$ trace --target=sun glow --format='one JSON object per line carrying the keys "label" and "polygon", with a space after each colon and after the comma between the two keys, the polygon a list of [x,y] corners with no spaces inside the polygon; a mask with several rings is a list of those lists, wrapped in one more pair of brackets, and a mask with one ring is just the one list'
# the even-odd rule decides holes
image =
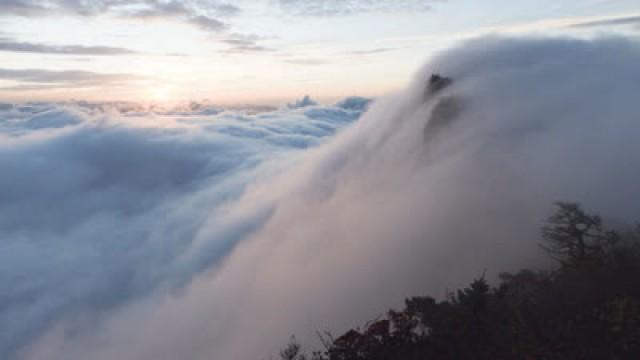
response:
{"label": "sun glow", "polygon": [[156,103],[165,104],[171,102],[172,98],[172,90],[167,87],[157,87],[150,90],[149,98],[152,102]]}

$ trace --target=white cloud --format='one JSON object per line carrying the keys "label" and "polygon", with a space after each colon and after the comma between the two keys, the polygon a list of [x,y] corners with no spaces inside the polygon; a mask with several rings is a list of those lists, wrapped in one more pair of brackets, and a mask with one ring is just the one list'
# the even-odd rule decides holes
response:
{"label": "white cloud", "polygon": [[254,216],[246,221],[220,225],[220,233],[214,241],[203,243],[196,254],[189,250],[204,222],[224,214],[224,204],[239,196],[246,184],[255,180],[258,172],[281,167],[290,162],[299,150],[316,145],[356,118],[359,112],[335,108],[334,118],[308,117],[301,111],[286,110],[252,115],[219,111],[207,106],[191,106],[195,111],[165,112],[159,115],[134,109],[121,114],[117,109],[126,105],[93,104],[63,105],[33,103],[0,107],[0,213],[0,236],[4,249],[0,255],[0,357],[6,358],[20,346],[30,342],[55,321],[80,312],[106,312],[160,288],[177,288],[188,282],[193,275],[213,265],[230,250],[240,238],[264,219]]}

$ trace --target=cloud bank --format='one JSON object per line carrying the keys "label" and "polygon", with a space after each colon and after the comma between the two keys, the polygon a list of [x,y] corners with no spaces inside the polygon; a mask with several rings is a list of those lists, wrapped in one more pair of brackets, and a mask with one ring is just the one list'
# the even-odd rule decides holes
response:
{"label": "cloud bank", "polygon": [[[414,82],[403,91],[375,101],[361,118],[347,128],[367,106],[366,99],[352,98],[330,107],[313,105],[250,117],[222,112],[211,118],[201,116],[132,114],[126,116],[38,106],[4,106],[0,145],[2,238],[8,250],[2,252],[0,315],[0,348],[7,357],[19,359],[234,359],[267,358],[294,333],[309,344],[316,330],[341,331],[371,319],[408,296],[424,292],[439,296],[488,270],[490,276],[524,266],[541,265],[542,257],[537,246],[538,228],[555,199],[576,201],[620,222],[635,220],[640,200],[635,194],[640,177],[636,164],[640,161],[638,106],[640,45],[618,37],[598,40],[483,38],[464,43],[435,57],[416,76]],[[450,77],[454,81],[430,81],[433,72]],[[343,129],[327,143],[312,147]]]}
{"label": "cloud bank", "polygon": [[[193,275],[213,265],[245,234],[262,221],[267,214],[256,214],[246,223],[223,217],[225,204],[240,195],[245,186],[255,180],[259,169],[267,175],[294,160],[297,152],[316,145],[358,117],[361,111],[334,106],[310,108],[298,111],[287,110],[251,115],[203,106],[190,106],[191,110],[150,113],[116,104],[99,106],[87,103],[60,105],[35,103],[18,105],[4,104],[0,107],[0,165],[3,169],[0,179],[0,236],[3,248],[0,258],[0,357],[6,359],[19,347],[30,342],[56,321],[81,312],[95,313],[106,312],[160,288],[174,290],[186,284]],[[206,222],[215,225],[216,229],[221,231],[216,240],[198,245],[199,232]]]}

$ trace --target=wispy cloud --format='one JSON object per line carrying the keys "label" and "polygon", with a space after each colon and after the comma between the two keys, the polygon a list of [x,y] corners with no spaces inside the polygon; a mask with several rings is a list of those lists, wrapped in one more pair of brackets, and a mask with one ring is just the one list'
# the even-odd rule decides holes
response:
{"label": "wispy cloud", "polygon": [[227,3],[214,0],[208,1],[198,1],[190,0],[184,1],[168,0],[3,0],[0,4],[0,15],[9,16],[44,16],[64,13],[85,16],[102,15],[106,13],[119,15],[128,13],[135,16],[153,16],[160,17],[165,16],[186,15],[209,14],[213,16],[230,16],[238,14],[241,10],[237,6]]}
{"label": "wispy cloud", "polygon": [[124,0],[89,0],[85,1],[79,0],[54,0],[50,1],[38,0],[3,0],[0,4],[0,16],[41,16],[54,15],[62,13],[81,15],[94,15],[108,10],[112,8],[126,4]]}
{"label": "wispy cloud", "polygon": [[383,53],[394,51],[399,49],[397,48],[390,48],[386,47],[388,48],[378,48],[362,50],[355,50],[347,51],[346,54],[351,55],[369,55]]}
{"label": "wispy cloud", "polygon": [[368,56],[390,52],[402,49],[398,47],[379,47],[381,48],[376,48],[356,50],[351,50],[335,53],[330,58],[326,57],[316,57],[294,56],[290,54],[283,54],[284,56],[283,62],[294,65],[313,66],[324,65],[341,61],[345,58]]}
{"label": "wispy cloud", "polygon": [[47,7],[42,3],[38,1],[12,0],[4,0],[0,2],[0,16],[31,16],[44,15],[51,12],[52,9]]}
{"label": "wispy cloud", "polygon": [[152,1],[144,1],[141,7],[131,10],[128,8],[119,12],[125,16],[137,19],[169,19],[181,21],[194,26],[204,31],[211,32],[219,32],[225,30],[230,26],[220,19],[236,15],[240,12],[239,8],[233,5],[214,2],[200,3],[197,6],[190,2],[173,1],[165,2],[154,0]]}
{"label": "wispy cloud", "polygon": [[345,0],[279,0],[280,7],[284,10],[298,15],[309,16],[343,16],[363,13],[382,12],[398,12],[421,11],[427,11],[431,10],[433,4],[447,1],[445,0]]}
{"label": "wispy cloud", "polygon": [[188,18],[187,22],[204,31],[213,32],[218,32],[227,29],[228,25],[219,20],[205,16],[197,16]]}
{"label": "wispy cloud", "polygon": [[118,17],[171,19],[185,22],[206,31],[212,31],[216,32],[226,29],[227,25],[221,18],[234,16],[240,12],[240,8],[231,4],[215,1],[193,1],[133,0],[129,1],[121,0],[54,0],[50,1],[38,0],[1,0],[0,5],[0,16],[52,16],[62,14],[84,16],[109,15]]}
{"label": "wispy cloud", "polygon": [[295,58],[293,59],[288,59],[284,60],[284,62],[295,65],[300,65],[313,66],[329,64],[331,62],[325,59],[315,58]]}
{"label": "wispy cloud", "polygon": [[99,46],[67,45],[51,45],[19,41],[8,38],[0,37],[0,51],[46,54],[69,55],[84,55],[107,56],[120,55],[135,54],[135,51],[124,48],[117,47]]}
{"label": "wispy cloud", "polygon": [[[241,8],[231,3],[217,0],[206,1],[188,0],[184,1],[170,0],[53,0],[49,1],[41,0],[0,0],[0,16],[54,16],[62,14],[80,16],[90,16],[105,15],[134,20],[165,20],[179,22],[190,25],[201,31],[213,34],[212,40],[221,42],[230,48],[224,52],[233,53],[246,53],[272,51],[272,49],[258,43],[265,38],[255,35],[247,35],[233,32],[228,20],[238,15],[242,12]],[[0,38],[0,51],[13,51],[57,54],[110,55],[132,53],[127,49],[99,47],[64,46],[58,47],[39,44],[22,43],[4,38]]]}
{"label": "wispy cloud", "polygon": [[97,86],[106,86],[123,85],[128,84],[133,81],[138,81],[143,79],[143,77],[131,74],[113,74],[74,70],[57,71],[40,69],[12,69],[0,68],[0,80],[9,80],[23,83],[13,86],[1,88],[4,90],[37,90],[57,88],[83,88]]}
{"label": "wispy cloud", "polygon": [[225,51],[228,53],[245,53],[266,52],[275,51],[275,49],[259,44],[259,42],[267,39],[255,34],[251,34],[229,33],[217,38],[217,40],[230,47]]}
{"label": "wispy cloud", "polygon": [[635,16],[621,17],[599,20],[590,21],[574,24],[571,26],[576,28],[591,27],[607,26],[628,25],[634,25],[640,28],[640,14]]}

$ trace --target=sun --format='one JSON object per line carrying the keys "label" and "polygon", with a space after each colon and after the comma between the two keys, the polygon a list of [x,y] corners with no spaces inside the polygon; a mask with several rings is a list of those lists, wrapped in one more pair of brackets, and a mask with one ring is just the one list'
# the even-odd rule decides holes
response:
{"label": "sun", "polygon": [[151,90],[150,95],[151,100],[156,103],[166,103],[170,101],[172,97],[172,93],[170,89],[166,87],[158,87]]}

